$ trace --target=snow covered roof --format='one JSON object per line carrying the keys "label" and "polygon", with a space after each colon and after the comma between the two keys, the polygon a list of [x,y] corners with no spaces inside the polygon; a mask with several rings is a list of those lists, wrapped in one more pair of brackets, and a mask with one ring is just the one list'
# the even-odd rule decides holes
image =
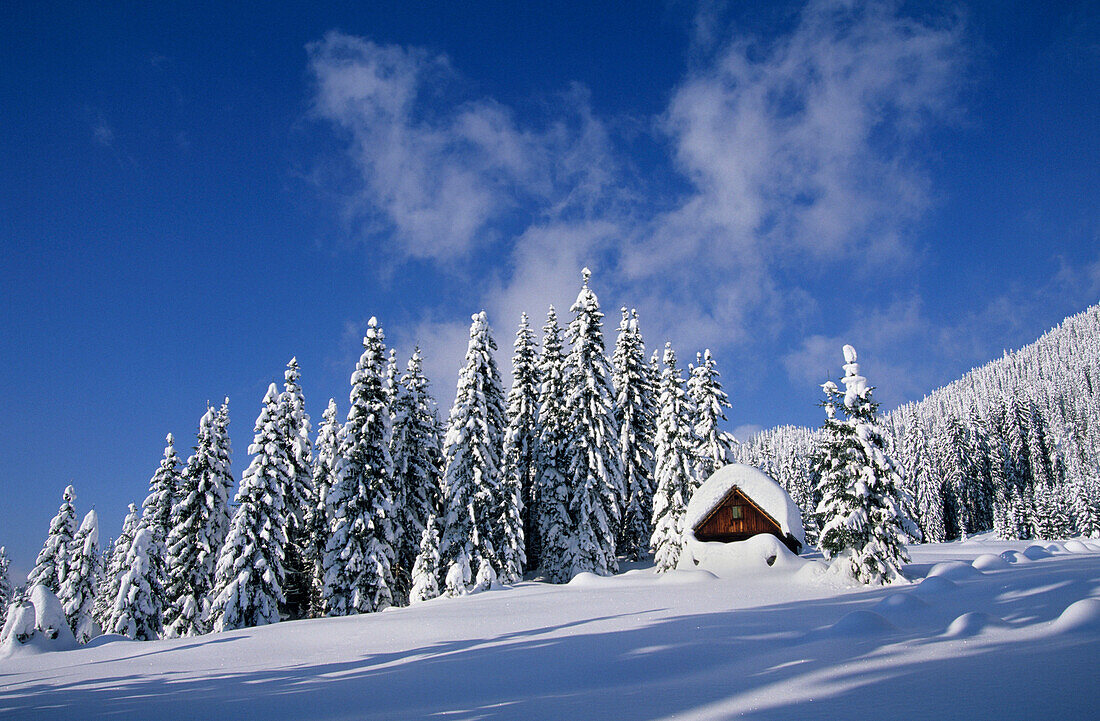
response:
{"label": "snow covered roof", "polygon": [[729,464],[719,469],[707,479],[693,495],[688,505],[684,521],[684,530],[690,532],[714,510],[735,486],[754,503],[778,523],[783,533],[792,535],[804,548],[806,544],[801,520],[801,511],[786,491],[776,482],[757,468],[741,464]]}

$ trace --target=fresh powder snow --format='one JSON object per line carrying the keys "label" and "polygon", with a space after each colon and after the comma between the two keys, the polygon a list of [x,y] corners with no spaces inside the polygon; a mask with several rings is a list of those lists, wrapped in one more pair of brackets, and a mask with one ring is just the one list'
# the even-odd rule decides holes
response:
{"label": "fresh powder snow", "polygon": [[10,654],[0,660],[0,717],[6,719],[301,719],[682,719],[903,718],[909,720],[1091,719],[1100,702],[1095,663],[1100,643],[1100,544],[1087,540],[1039,543],[1000,541],[985,533],[961,542],[910,546],[905,582],[884,587],[847,584],[812,553],[760,571],[675,570],[657,575],[650,564],[632,564],[614,577],[583,573],[567,586],[530,582],[458,598],[439,598],[382,613],[292,622],[191,638],[136,643],[108,636],[77,650]]}

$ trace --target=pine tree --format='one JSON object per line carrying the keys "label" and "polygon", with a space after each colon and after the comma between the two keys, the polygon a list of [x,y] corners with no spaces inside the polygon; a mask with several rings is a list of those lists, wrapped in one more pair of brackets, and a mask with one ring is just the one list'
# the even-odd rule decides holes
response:
{"label": "pine tree", "polygon": [[61,587],[59,597],[71,629],[79,643],[84,644],[96,635],[95,623],[92,612],[97,592],[97,576],[99,561],[99,538],[98,517],[94,508],[86,514],[70,545],[68,566],[65,580]]}
{"label": "pine tree", "polygon": [[692,415],[695,440],[696,478],[699,484],[732,459],[729,436],[718,427],[718,421],[727,419],[722,408],[731,408],[729,400],[719,380],[720,376],[710,350],[706,349],[702,355],[697,355],[696,364],[691,367],[687,388],[688,395],[692,403]]}
{"label": "pine tree", "polygon": [[1078,532],[1082,536],[1093,539],[1100,538],[1100,462],[1094,462],[1088,470],[1081,484],[1082,510],[1079,516]]}
{"label": "pine tree", "polygon": [[209,406],[199,422],[195,446],[181,477],[177,503],[173,506],[167,544],[167,606],[165,610],[165,637],[197,636],[210,632],[209,605],[213,588],[217,559],[224,541],[225,533],[220,527],[222,515],[229,505],[226,490],[233,484],[226,437],[213,408]]}
{"label": "pine tree", "polygon": [[118,597],[122,578],[128,570],[127,559],[134,537],[139,529],[141,519],[137,504],[131,503],[128,507],[128,512],[123,522],[121,533],[113,542],[110,557],[104,577],[105,581],[100,587],[93,610],[96,622],[105,633],[114,632],[111,620],[115,603]]}
{"label": "pine tree", "polygon": [[935,445],[939,459],[944,492],[944,523],[947,540],[958,538],[966,539],[970,532],[970,520],[966,499],[971,481],[968,477],[968,462],[965,454],[967,445],[966,430],[957,418],[949,418],[936,437]]}
{"label": "pine tree", "polygon": [[218,479],[222,485],[222,492],[216,496],[217,501],[214,505],[215,513],[213,526],[214,538],[219,541],[216,547],[220,549],[228,533],[232,514],[229,505],[229,500],[233,494],[233,488],[235,481],[231,471],[231,444],[228,430],[229,420],[229,397],[225,397],[214,420],[213,448],[219,462],[219,467],[224,469],[224,473],[218,474]]}
{"label": "pine tree", "polygon": [[179,460],[174,447],[174,437],[170,432],[166,437],[166,445],[161,463],[149,482],[149,493],[143,503],[143,526],[150,531],[151,540],[148,554],[149,572],[156,575],[157,581],[151,588],[165,595],[155,601],[160,609],[168,608],[171,600],[167,595],[167,589],[169,585],[167,540],[172,521],[171,517],[174,501],[181,490],[182,482]]}
{"label": "pine tree", "polygon": [[1034,538],[1036,534],[1036,507],[1034,501],[1034,489],[1028,490],[1012,487],[1011,492],[1011,500],[1010,505],[1012,522],[1015,528],[1014,538],[1021,540]]}
{"label": "pine tree", "polygon": [[676,366],[676,357],[670,343],[666,343],[663,360],[664,364],[660,382],[655,449],[657,490],[653,501],[652,537],[650,541],[657,572],[665,572],[676,568],[682,550],[684,530],[683,521],[688,502],[696,486],[694,475],[694,454],[695,442],[690,413],[690,404],[685,391],[683,378]]}
{"label": "pine tree", "polygon": [[6,622],[7,609],[13,601],[13,590],[9,576],[10,560],[7,555],[5,547],[0,546],[0,628],[1,630]]}
{"label": "pine tree", "polygon": [[843,422],[834,417],[840,392],[832,382],[825,383],[826,439],[818,466],[820,470],[822,499],[817,510],[824,520],[819,544],[828,559],[837,559],[853,578],[863,583],[889,583],[899,578],[902,564],[909,559],[904,543],[920,534],[914,523],[905,516],[900,477],[885,448],[885,440],[876,416],[877,406],[872,397],[872,389],[860,374],[855,349],[846,345],[843,350],[846,362],[842,406],[847,417]]}
{"label": "pine tree", "polygon": [[602,318],[597,297],[589,288],[590,270],[583,270],[583,286],[571,310],[574,314],[568,333],[572,348],[566,362],[565,393],[565,408],[570,437],[566,478],[571,490],[569,511],[572,521],[570,552],[571,574],[585,571],[607,576],[617,571],[616,544],[622,518],[623,482],[618,445],[618,430],[614,416],[614,393],[610,363],[606,355],[602,331]]}
{"label": "pine tree", "polygon": [[421,537],[428,519],[440,506],[442,494],[441,479],[443,465],[441,445],[442,432],[434,400],[429,393],[429,380],[423,375],[421,351],[416,347],[396,387],[392,443],[395,540],[395,555],[394,576],[398,603],[403,604],[408,600],[412,582],[412,571],[419,549],[417,542]]}
{"label": "pine tree", "polygon": [[917,504],[920,521],[920,526],[924,541],[928,543],[942,543],[948,539],[946,527],[943,483],[938,478],[929,474],[922,474],[918,490]]}
{"label": "pine tree", "polygon": [[372,316],[363,342],[364,351],[351,378],[350,408],[345,426],[336,480],[328,495],[334,524],[325,551],[324,603],[326,615],[339,616],[383,610],[393,603],[394,537],[392,523],[392,461],[389,450],[391,435],[391,414],[385,389],[386,357],[383,333]]}
{"label": "pine tree", "polygon": [[334,399],[330,399],[322,418],[322,423],[318,433],[312,474],[314,486],[314,504],[307,515],[306,522],[310,535],[308,550],[308,560],[311,576],[310,599],[310,616],[316,618],[324,614],[323,594],[324,580],[324,552],[329,539],[333,518],[328,508],[330,490],[336,481],[337,464],[342,440],[342,427],[338,420],[337,406]]}
{"label": "pine tree", "polygon": [[971,532],[979,532],[989,530],[993,524],[993,499],[994,491],[993,452],[990,444],[987,426],[976,407],[971,407],[967,419],[968,442],[966,451],[968,475],[972,482],[967,491],[965,502],[967,506]]}
{"label": "pine tree", "polygon": [[638,560],[647,550],[652,533],[655,461],[653,439],[656,414],[656,389],[652,384],[645,356],[644,342],[638,324],[636,311],[628,312],[624,306],[613,358],[614,375],[613,382],[616,395],[615,415],[619,441],[620,463],[623,470],[624,507],[620,533],[617,545],[619,552],[629,560]]}
{"label": "pine tree", "polygon": [[539,393],[539,382],[534,334],[530,327],[527,314],[523,312],[515,341],[512,361],[513,383],[507,399],[508,426],[504,438],[504,479],[509,486],[519,490],[525,556],[523,566],[529,568],[537,568],[539,555],[537,482],[539,443],[538,399]]}
{"label": "pine tree", "polygon": [[904,485],[902,498],[912,498],[914,507],[906,512],[908,516],[919,520],[919,528],[925,542],[938,543],[946,540],[944,521],[944,509],[938,474],[933,473],[930,467],[932,453],[928,441],[925,429],[915,411],[911,411],[906,417],[906,429],[902,456],[906,461],[902,481]]}
{"label": "pine tree", "polygon": [[440,567],[439,538],[436,520],[436,516],[432,513],[429,517],[421,536],[418,553],[413,566],[411,590],[409,595],[410,603],[416,603],[438,597],[440,593],[438,580]]}
{"label": "pine tree", "polygon": [[571,578],[568,551],[572,523],[569,513],[569,487],[563,472],[567,459],[569,433],[565,409],[565,359],[563,353],[562,332],[554,307],[549,307],[537,372],[540,382],[538,402],[539,430],[536,489],[539,554],[538,566],[550,582],[565,582]]}
{"label": "pine tree", "polygon": [[[180,462],[174,447],[174,437],[170,432],[166,437],[166,446],[159,466],[149,482],[149,493],[143,503],[143,516],[144,524],[150,531],[156,544],[163,546],[166,542],[168,530],[171,526],[171,515],[173,504],[181,484]],[[160,562],[163,567],[163,547],[160,551],[161,558]]]}
{"label": "pine tree", "polygon": [[220,552],[215,572],[215,587],[211,610],[214,631],[222,631],[269,624],[279,621],[279,607],[284,601],[286,528],[287,522],[282,490],[288,486],[291,463],[284,440],[283,420],[276,386],[272,382],[265,396],[262,410],[256,421],[253,444],[247,449],[253,458],[243,475],[235,500],[236,507],[225,542]]}
{"label": "pine tree", "polygon": [[1033,401],[1028,403],[1029,419],[1027,441],[1027,451],[1032,477],[1032,482],[1037,485],[1052,485],[1055,481],[1052,465],[1051,439],[1048,437],[1046,424],[1037,404]]}
{"label": "pine tree", "polygon": [[287,542],[284,563],[285,574],[283,615],[291,619],[309,617],[311,586],[311,575],[308,561],[310,536],[306,521],[309,510],[316,505],[314,498],[312,447],[309,437],[311,420],[305,410],[303,394],[299,383],[300,369],[296,358],[291,358],[284,375],[284,389],[278,400],[281,438],[289,464],[286,486],[283,490],[284,505],[287,521]]}
{"label": "pine tree", "polygon": [[[448,595],[459,595],[486,588],[496,581],[503,569],[502,559],[509,556],[494,547],[493,540],[503,535],[497,527],[505,501],[502,497],[501,455],[505,425],[504,399],[499,376],[493,354],[496,348],[485,313],[473,315],[464,367],[460,371],[455,402],[451,410],[444,445],[444,528],[440,545],[441,566]],[[514,553],[521,553],[521,547],[510,549]]]}
{"label": "pine tree", "polygon": [[160,603],[164,594],[163,589],[159,587],[160,579],[150,559],[154,544],[153,531],[145,526],[143,519],[139,524],[122,564],[122,572],[119,579],[119,589],[110,612],[105,632],[120,634],[138,640],[156,640],[160,635],[163,609]]}
{"label": "pine tree", "polygon": [[384,383],[384,387],[388,406],[391,410],[391,427],[393,418],[393,411],[399,384],[399,368],[396,349],[391,347],[388,354]]}
{"label": "pine tree", "polygon": [[68,549],[75,531],[75,511],[73,505],[76,493],[70,484],[63,493],[63,501],[56,516],[52,519],[47,539],[28,578],[26,587],[28,591],[38,585],[43,585],[50,589],[54,594],[58,593],[66,572]]}

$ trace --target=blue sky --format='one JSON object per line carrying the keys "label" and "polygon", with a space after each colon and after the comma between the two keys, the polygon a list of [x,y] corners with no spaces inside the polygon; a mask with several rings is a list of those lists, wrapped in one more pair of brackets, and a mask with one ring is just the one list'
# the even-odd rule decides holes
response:
{"label": "blue sky", "polygon": [[311,3],[308,10],[193,5],[18,2],[0,8],[0,231],[3,271],[0,341],[8,379],[0,449],[0,539],[22,574],[33,560],[67,483],[75,484],[80,514],[95,505],[110,537],[130,501],[140,502],[170,430],[185,454],[206,401],[230,396],[235,467],[241,471],[264,389],[296,354],[309,411],[316,420],[331,395],[346,413],[347,385],[367,318],[375,314],[404,359],[419,341],[440,402],[450,403],[471,312],[488,310],[505,365],[520,311],[541,325],[549,302],[567,309],[587,264],[614,334],[620,304],[636,306],[650,347],[671,339],[685,363],[704,347],[713,348],[732,399],[730,429],[819,423],[817,384],[840,369],[842,343],[853,342],[886,407],[916,398],[1100,299],[1100,13],[1094,3],[975,2],[958,4],[772,3],[544,3]]}

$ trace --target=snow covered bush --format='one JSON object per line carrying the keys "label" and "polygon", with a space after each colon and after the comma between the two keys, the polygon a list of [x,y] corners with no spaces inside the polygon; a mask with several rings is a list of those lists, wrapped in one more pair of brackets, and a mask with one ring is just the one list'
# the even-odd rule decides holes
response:
{"label": "snow covered bush", "polygon": [[5,623],[0,633],[0,655],[7,655],[18,652],[20,647],[29,646],[37,651],[69,650],[77,646],[60,601],[47,586],[39,584],[30,589],[25,601],[12,605]]}
{"label": "snow covered bush", "polygon": [[421,535],[419,550],[412,571],[412,584],[409,596],[411,604],[440,596],[439,579],[440,562],[439,551],[439,539],[435,514],[430,517]]}

